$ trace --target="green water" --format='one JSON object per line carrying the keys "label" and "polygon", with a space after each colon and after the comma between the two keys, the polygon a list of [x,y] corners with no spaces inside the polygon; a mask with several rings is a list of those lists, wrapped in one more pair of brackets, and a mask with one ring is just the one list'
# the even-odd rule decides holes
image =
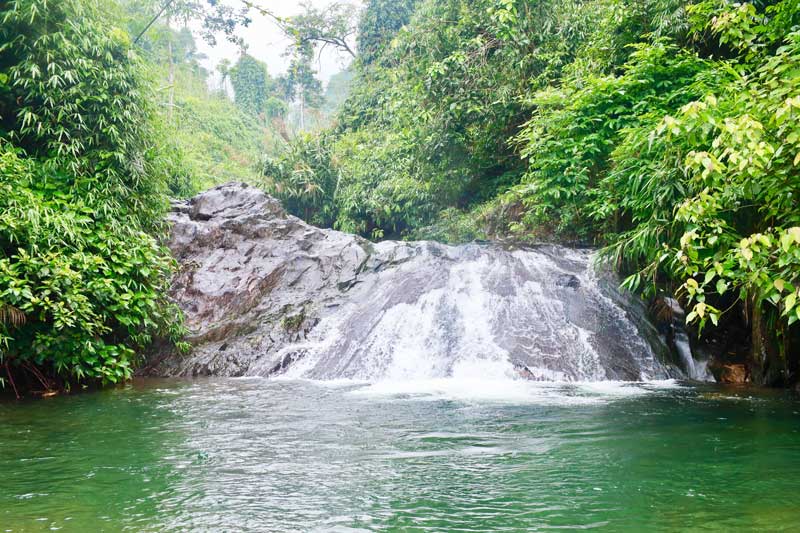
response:
{"label": "green water", "polygon": [[567,386],[512,383],[436,382],[367,387],[350,384],[326,385],[253,379],[182,382],[148,381],[118,389],[34,402],[0,403],[0,531],[410,531],[516,531],[591,529],[601,531],[800,531],[800,403],[789,395],[730,389],[681,387],[676,384]]}

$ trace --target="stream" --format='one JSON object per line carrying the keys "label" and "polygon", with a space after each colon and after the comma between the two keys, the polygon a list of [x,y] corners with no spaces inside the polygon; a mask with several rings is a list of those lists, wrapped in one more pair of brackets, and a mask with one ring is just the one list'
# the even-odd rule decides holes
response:
{"label": "stream", "polygon": [[504,379],[459,378],[365,382],[342,380],[324,382],[279,378],[146,379],[118,388],[37,401],[0,403],[0,531],[265,531],[269,532],[454,531],[533,531],[554,529],[612,531],[795,531],[800,520],[800,403],[789,394],[675,381],[551,383]]}

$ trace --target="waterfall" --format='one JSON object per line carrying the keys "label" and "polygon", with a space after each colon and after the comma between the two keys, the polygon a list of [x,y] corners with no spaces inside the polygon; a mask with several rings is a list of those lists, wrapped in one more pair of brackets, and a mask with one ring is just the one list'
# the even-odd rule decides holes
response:
{"label": "waterfall", "polygon": [[346,302],[330,310],[305,340],[282,348],[286,377],[317,379],[412,380],[454,377],[495,379],[524,378],[545,381],[660,380],[675,375],[675,370],[662,364],[625,310],[605,294],[593,267],[592,252],[556,246],[509,250],[494,246],[469,245],[454,247],[431,243],[381,243],[376,246],[376,256],[391,255],[389,269],[378,263],[367,282],[354,285]]}
{"label": "waterfall", "polygon": [[682,368],[688,378],[698,381],[715,381],[708,367],[708,360],[696,360],[692,351],[688,334],[685,328],[685,321],[686,315],[684,310],[678,301],[673,298],[665,297],[664,302],[670,309],[672,318],[671,323],[671,333],[674,350],[680,359]]}
{"label": "waterfall", "polygon": [[617,290],[619,281],[605,269],[595,270],[593,251],[553,245],[520,248],[496,244],[444,245],[436,242],[368,241],[348,233],[314,227],[286,213],[277,201],[254,187],[231,182],[211,189],[186,202],[176,202],[170,215],[171,235],[168,246],[181,265],[169,291],[184,313],[192,353],[180,356],[168,352],[154,358],[153,374],[172,376],[283,376],[321,380],[343,379],[392,382],[461,378],[459,382],[520,379],[561,382],[638,381],[684,376],[664,355],[668,347],[648,321],[638,300]]}

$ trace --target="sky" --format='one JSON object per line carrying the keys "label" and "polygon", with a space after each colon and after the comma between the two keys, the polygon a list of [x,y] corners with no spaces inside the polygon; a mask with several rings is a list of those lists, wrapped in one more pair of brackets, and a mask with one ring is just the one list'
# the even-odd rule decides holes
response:
{"label": "sky", "polygon": [[[291,41],[285,37],[283,33],[271,19],[251,10],[252,21],[248,27],[239,29],[237,33],[248,46],[248,53],[266,63],[271,77],[285,72],[290,59],[283,56]],[[203,66],[216,75],[216,66],[222,59],[227,58],[234,64],[240,54],[237,46],[220,37],[216,45],[212,47],[201,39],[197,39],[198,50],[208,57],[202,62]],[[348,54],[335,51],[328,46],[315,63],[319,78],[326,85],[332,75],[341,71],[349,64],[351,58]],[[302,13],[302,2],[294,0],[251,0],[282,18]],[[333,0],[309,0],[309,3],[317,7],[323,7],[331,4]],[[224,0],[228,4],[234,6],[242,5],[236,0]],[[360,0],[343,0],[347,3],[361,5]],[[219,79],[212,79],[211,84],[219,83]]]}

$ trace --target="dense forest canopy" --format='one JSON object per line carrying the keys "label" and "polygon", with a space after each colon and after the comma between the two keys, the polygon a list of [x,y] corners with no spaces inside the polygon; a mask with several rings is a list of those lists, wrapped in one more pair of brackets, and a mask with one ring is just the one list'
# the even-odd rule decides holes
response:
{"label": "dense forest canopy", "polygon": [[[367,0],[361,9],[336,1],[324,10],[305,4],[303,14],[280,19],[253,2],[123,0],[0,0],[0,361],[2,380],[48,389],[65,383],[126,380],[150,342],[182,342],[181,315],[165,296],[174,262],[161,244],[168,198],[186,196],[223,181],[242,180],[262,186],[307,221],[374,238],[430,238],[448,242],[488,239],[571,242],[601,247],[602,255],[627,278],[624,285],[652,299],[675,295],[686,307],[696,334],[739,328],[756,381],[781,385],[797,380],[800,271],[800,0],[737,2],[717,0]],[[236,35],[255,16],[268,17],[291,38],[288,72],[276,76]],[[194,38],[228,39],[241,45],[239,57],[219,64],[213,76],[203,68]],[[330,46],[355,59],[324,91],[314,67],[319,53]]]}

